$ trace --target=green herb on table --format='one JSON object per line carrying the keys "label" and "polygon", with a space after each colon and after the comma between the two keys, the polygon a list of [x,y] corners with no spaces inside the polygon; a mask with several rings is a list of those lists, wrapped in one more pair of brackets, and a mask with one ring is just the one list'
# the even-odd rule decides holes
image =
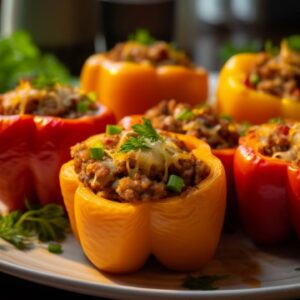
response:
{"label": "green herb on table", "polygon": [[192,290],[217,290],[218,288],[215,284],[216,281],[222,280],[228,277],[227,275],[203,275],[197,276],[187,275],[182,284],[182,287]]}
{"label": "green herb on table", "polygon": [[129,40],[137,42],[143,45],[149,45],[153,44],[156,40],[155,38],[151,36],[150,32],[146,29],[142,28],[138,29],[137,29],[135,33],[133,33],[129,34],[128,39]]}
{"label": "green herb on table", "polygon": [[13,245],[19,249],[29,249],[34,245],[34,241],[37,240],[44,242],[54,241],[58,242],[64,240],[69,229],[69,223],[63,207],[55,204],[50,204],[40,207],[27,205],[28,210],[24,213],[17,211],[12,212],[5,216],[0,216],[0,237]]}
{"label": "green herb on table", "polygon": [[48,246],[48,250],[50,253],[59,254],[63,253],[63,250],[61,245],[57,243],[49,243]]}
{"label": "green herb on table", "polygon": [[33,42],[29,34],[23,31],[17,31],[10,36],[0,39],[0,92],[4,92],[15,87],[21,79],[29,79],[38,78],[41,74],[54,78],[59,82],[66,83],[70,81],[70,74],[64,65],[54,56],[50,54],[43,54]]}

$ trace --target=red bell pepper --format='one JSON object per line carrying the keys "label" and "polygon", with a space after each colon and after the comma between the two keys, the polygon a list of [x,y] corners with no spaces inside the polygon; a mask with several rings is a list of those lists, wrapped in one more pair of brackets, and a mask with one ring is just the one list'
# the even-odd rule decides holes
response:
{"label": "red bell pepper", "polygon": [[[234,174],[239,207],[241,219],[245,229],[254,241],[261,244],[269,245],[281,242],[288,238],[291,232],[292,220],[300,238],[300,180],[299,169],[293,166],[293,163],[278,158],[274,158],[263,155],[259,150],[260,143],[255,130],[252,130],[244,137],[240,139],[240,145],[236,152],[234,160]],[[280,126],[274,124],[267,126]]]}
{"label": "red bell pepper", "polygon": [[105,129],[106,124],[115,122],[115,118],[112,112],[99,104],[97,115],[83,117],[76,119],[65,119],[56,117],[28,115],[0,116],[0,212],[23,208],[25,198],[32,200],[37,199],[38,202],[43,204],[51,202],[59,203],[63,203],[59,185],[58,175],[61,165],[65,162],[70,159],[70,147],[76,143],[83,140],[91,135],[101,132]]}

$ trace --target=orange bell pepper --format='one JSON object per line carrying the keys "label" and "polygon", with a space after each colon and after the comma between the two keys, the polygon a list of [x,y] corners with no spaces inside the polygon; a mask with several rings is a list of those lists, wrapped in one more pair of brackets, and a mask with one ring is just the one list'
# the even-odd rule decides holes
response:
{"label": "orange bell pepper", "polygon": [[206,70],[199,67],[195,68],[191,68],[175,65],[160,66],[156,67],[148,63],[116,62],[106,58],[105,54],[97,54],[90,57],[86,62],[82,70],[80,80],[82,89],[88,92],[92,91],[96,92],[101,103],[113,110],[116,115],[117,119],[135,113],[142,113],[159,102],[164,99],[176,99],[180,101],[188,102],[193,105],[201,103],[207,98],[208,92],[208,76]]}
{"label": "orange bell pepper", "polygon": [[[207,144],[193,137],[181,135],[175,135],[183,141],[196,157],[204,161],[211,169],[209,176],[197,186],[180,195],[153,202],[121,203],[108,200],[94,194],[91,190],[79,183],[73,168],[73,161],[64,164],[60,173],[60,181],[65,203],[73,226],[78,234],[80,242],[86,255],[96,267],[104,271],[115,273],[125,273],[132,272],[142,267],[151,253],[163,264],[170,269],[179,270],[197,270],[213,256],[218,244],[223,223],[225,208],[226,186],[224,170],[221,163],[211,152]],[[87,145],[92,145],[98,140],[100,136],[93,136],[87,140]]]}
{"label": "orange bell pepper", "polygon": [[237,121],[242,121],[247,120],[254,124],[259,124],[267,121],[271,118],[280,117],[300,120],[300,103],[296,101],[285,98],[280,98],[276,96],[252,89],[246,86],[245,82],[247,75],[257,63],[260,54],[237,54],[228,60],[222,68],[217,88],[217,107],[219,111],[232,116]]}

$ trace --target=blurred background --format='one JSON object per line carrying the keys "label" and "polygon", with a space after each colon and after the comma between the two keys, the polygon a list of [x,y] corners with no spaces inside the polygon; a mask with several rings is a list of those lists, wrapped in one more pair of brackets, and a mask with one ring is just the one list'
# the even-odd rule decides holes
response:
{"label": "blurred background", "polygon": [[292,0],[281,1],[277,0],[42,0],[0,0],[1,23],[0,28],[2,37],[7,37],[17,30],[22,29],[27,31],[42,52],[53,52],[71,71],[72,75],[78,76],[85,59],[91,54],[111,48],[116,43],[127,39],[128,34],[139,28],[147,28],[154,37],[174,42],[178,47],[186,50],[192,57],[196,64],[202,65],[213,71],[218,70],[226,59],[235,52],[244,51],[256,51],[263,48],[264,41],[269,38],[275,43],[279,42],[282,37],[299,33],[300,29],[299,17],[300,13],[300,1]]}

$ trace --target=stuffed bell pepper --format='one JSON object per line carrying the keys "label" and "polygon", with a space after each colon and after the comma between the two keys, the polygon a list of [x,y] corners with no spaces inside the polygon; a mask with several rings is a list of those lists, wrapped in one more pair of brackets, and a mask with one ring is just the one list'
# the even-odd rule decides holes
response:
{"label": "stuffed bell pepper", "polygon": [[184,52],[174,49],[170,44],[160,41],[154,41],[150,44],[146,45],[136,41],[130,41],[118,44],[113,49],[106,53],[98,54],[92,56],[86,61],[81,74],[81,87],[87,91],[96,91],[101,102],[115,112],[117,119],[136,113],[142,113],[147,109],[157,104],[160,100],[173,98],[193,104],[197,104],[202,102],[207,98],[208,90],[208,77],[207,73],[203,68],[194,66],[191,61]]}
{"label": "stuffed bell pepper", "polygon": [[241,219],[247,232],[258,243],[270,245],[281,242],[287,239],[291,233],[292,226],[296,231],[300,238],[300,137],[300,123],[285,122],[280,124],[264,124],[260,126],[253,127],[245,137],[241,139],[235,158],[235,176]]}
{"label": "stuffed bell pepper", "polygon": [[43,87],[35,86],[28,82],[21,82],[17,88],[0,96],[0,211],[4,212],[23,208],[25,198],[32,202],[37,201],[43,204],[50,202],[62,203],[58,177],[60,166],[70,158],[69,151],[70,146],[104,129],[107,123],[114,122],[114,116],[108,109],[96,103],[92,95],[83,94],[76,88],[55,84]]}
{"label": "stuffed bell pepper", "polygon": [[[235,150],[238,145],[239,137],[244,134],[248,126],[246,123],[242,124],[237,124],[228,115],[218,115],[210,106],[206,105],[197,106],[193,107],[186,103],[180,103],[173,100],[161,102],[156,106],[145,112],[145,117],[151,120],[154,127],[163,130],[187,135],[196,137],[208,143],[212,149],[213,154],[219,158],[223,164],[226,172],[228,201],[228,212],[232,212],[236,209],[234,202],[235,194],[233,171],[233,161]],[[141,122],[142,115],[134,115],[123,118],[119,123],[125,128],[130,128],[133,124]],[[229,216],[233,216],[235,213],[230,213]]]}
{"label": "stuffed bell pepper", "polygon": [[224,170],[222,164],[211,152],[207,144],[191,136],[156,131],[149,120],[144,119],[142,124],[133,125],[132,130],[124,130],[119,126],[108,126],[106,133],[94,136],[85,141],[74,146],[71,151],[73,160],[63,165],[60,174],[60,183],[70,218],[72,227],[79,239],[85,253],[92,263],[101,270],[113,273],[123,273],[132,272],[142,267],[151,253],[166,267],[176,270],[197,270],[213,256],[219,240],[223,222],[225,207],[226,187]]}
{"label": "stuffed bell pepper", "polygon": [[300,37],[293,36],[282,41],[279,54],[273,49],[257,54],[239,54],[234,56],[226,62],[221,71],[217,91],[218,109],[222,112],[231,115],[238,121],[242,121],[247,120],[255,124],[266,122],[271,118],[279,117],[300,120],[300,50],[299,43]]}

